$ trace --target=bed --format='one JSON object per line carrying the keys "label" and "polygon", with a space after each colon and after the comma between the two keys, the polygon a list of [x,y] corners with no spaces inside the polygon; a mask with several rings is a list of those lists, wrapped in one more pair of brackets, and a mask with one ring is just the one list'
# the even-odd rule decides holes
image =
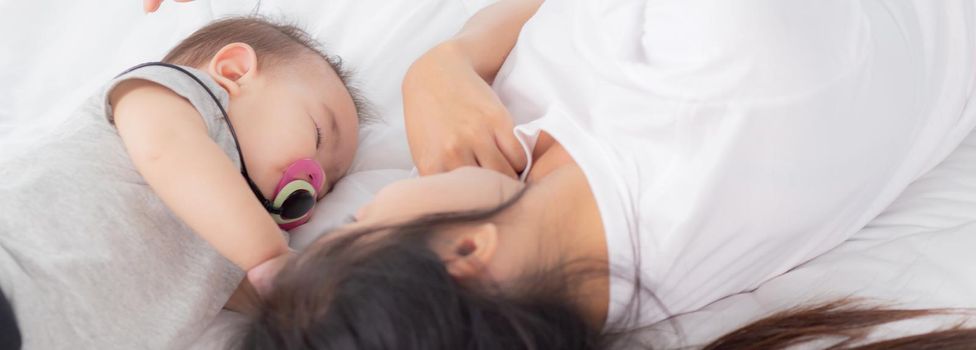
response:
{"label": "bed", "polygon": [[[468,17],[491,0],[329,0],[256,1],[252,0],[197,1],[189,4],[167,3],[154,15],[142,15],[140,1],[10,1],[0,2],[0,98],[0,137],[10,139],[30,135],[30,130],[55,124],[112,76],[134,64],[158,59],[182,38],[211,19],[254,12],[274,18],[286,18],[302,26],[355,71],[354,82],[372,103],[378,120],[364,127],[359,153],[347,177],[328,195],[309,224],[291,232],[291,245],[298,250],[344,220],[386,183],[410,176],[412,167],[403,130],[399,83],[409,64],[430,46],[456,32]],[[645,332],[651,344],[665,348],[700,344],[763,315],[798,305],[855,296],[904,307],[976,307],[976,201],[976,135],[972,135],[946,161],[910,186],[886,211],[842,246],[760,286],[757,290],[725,298],[701,310],[678,316]],[[193,337],[191,348],[208,349],[223,347],[243,317],[225,310],[208,329]],[[943,326],[945,322],[928,320],[910,326],[915,330]],[[906,327],[895,325],[879,332],[903,332]]]}

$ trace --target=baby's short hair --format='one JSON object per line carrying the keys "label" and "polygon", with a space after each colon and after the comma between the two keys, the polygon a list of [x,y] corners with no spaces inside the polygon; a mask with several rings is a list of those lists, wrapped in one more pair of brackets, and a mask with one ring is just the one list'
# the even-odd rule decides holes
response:
{"label": "baby's short hair", "polygon": [[265,67],[269,64],[283,62],[310,53],[320,57],[331,66],[346,87],[352,97],[360,123],[369,121],[369,106],[357,89],[350,85],[350,72],[343,67],[341,59],[325,53],[317,41],[299,27],[286,24],[279,24],[258,16],[247,16],[245,17],[233,17],[215,21],[196,31],[168,52],[162,61],[167,63],[195,67],[208,63],[221,48],[232,43],[245,43],[253,48],[257,57],[259,67]]}

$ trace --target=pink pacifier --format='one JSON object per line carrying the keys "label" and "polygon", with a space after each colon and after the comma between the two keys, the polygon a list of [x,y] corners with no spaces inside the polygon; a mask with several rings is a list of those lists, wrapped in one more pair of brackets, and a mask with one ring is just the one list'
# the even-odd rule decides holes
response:
{"label": "pink pacifier", "polygon": [[315,160],[306,158],[298,160],[285,169],[284,173],[272,196],[273,200],[265,203],[266,208],[281,228],[287,230],[297,227],[307,222],[310,218],[318,197],[318,192],[322,190],[325,179],[325,174],[322,168]]}

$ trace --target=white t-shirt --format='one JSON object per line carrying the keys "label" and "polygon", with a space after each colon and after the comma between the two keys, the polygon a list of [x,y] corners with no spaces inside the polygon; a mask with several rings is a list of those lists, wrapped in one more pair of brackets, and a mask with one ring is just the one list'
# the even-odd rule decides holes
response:
{"label": "white t-shirt", "polygon": [[[650,324],[674,314],[695,310],[726,296],[754,289],[761,283],[839,245],[883,210],[908,184],[945,158],[974,127],[976,108],[967,105],[973,94],[976,28],[972,1],[943,1],[757,0],[631,1],[550,0],[526,25],[493,86],[516,120],[516,133],[529,150],[541,129],[561,143],[586,174],[604,222],[612,277],[608,329]],[[635,275],[660,304],[645,294],[639,307],[627,307]]]}

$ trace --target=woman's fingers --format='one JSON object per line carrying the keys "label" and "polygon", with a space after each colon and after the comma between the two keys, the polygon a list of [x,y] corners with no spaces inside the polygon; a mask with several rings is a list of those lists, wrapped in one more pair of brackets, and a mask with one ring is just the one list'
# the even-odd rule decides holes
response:
{"label": "woman's fingers", "polygon": [[144,11],[147,13],[154,12],[159,8],[161,3],[162,3],[162,0],[144,0]]}
{"label": "woman's fingers", "polygon": [[497,147],[508,163],[511,169],[516,173],[520,173],[524,171],[527,165],[527,156],[521,143],[515,135],[513,131],[513,127],[511,126],[497,131],[494,136]]}
{"label": "woman's fingers", "polygon": [[526,159],[521,146],[512,132],[512,123],[507,110],[486,81],[477,73],[466,59],[456,56],[457,52],[454,46],[442,45],[427,52],[410,67],[402,85],[405,127],[412,157],[421,175],[433,174],[465,166],[478,166],[493,169],[514,178],[525,167]]}
{"label": "woman's fingers", "polygon": [[494,100],[496,109],[490,118],[486,118],[489,124],[494,138],[495,148],[499,150],[515,173],[521,173],[525,168],[527,164],[527,157],[521,143],[515,135],[512,119],[506,107],[495,96]]}
{"label": "woman's fingers", "polygon": [[445,172],[466,166],[478,166],[478,164],[475,155],[472,150],[463,150],[456,153],[452,153],[443,159],[441,163],[442,167],[436,173]]}
{"label": "woman's fingers", "polygon": [[[149,13],[157,11],[163,1],[164,0],[144,0],[144,12]],[[175,0],[175,2],[190,2],[194,0],[192,0]]]}
{"label": "woman's fingers", "polygon": [[517,179],[517,174],[506,158],[499,149],[494,140],[489,137],[475,150],[475,154],[479,166],[497,171],[507,176]]}
{"label": "woman's fingers", "polygon": [[461,147],[453,144],[449,144],[443,149],[439,149],[423,157],[421,161],[416,162],[417,169],[420,175],[425,176],[450,171],[457,168],[467,166],[478,166],[478,162],[472,149],[465,147]]}

